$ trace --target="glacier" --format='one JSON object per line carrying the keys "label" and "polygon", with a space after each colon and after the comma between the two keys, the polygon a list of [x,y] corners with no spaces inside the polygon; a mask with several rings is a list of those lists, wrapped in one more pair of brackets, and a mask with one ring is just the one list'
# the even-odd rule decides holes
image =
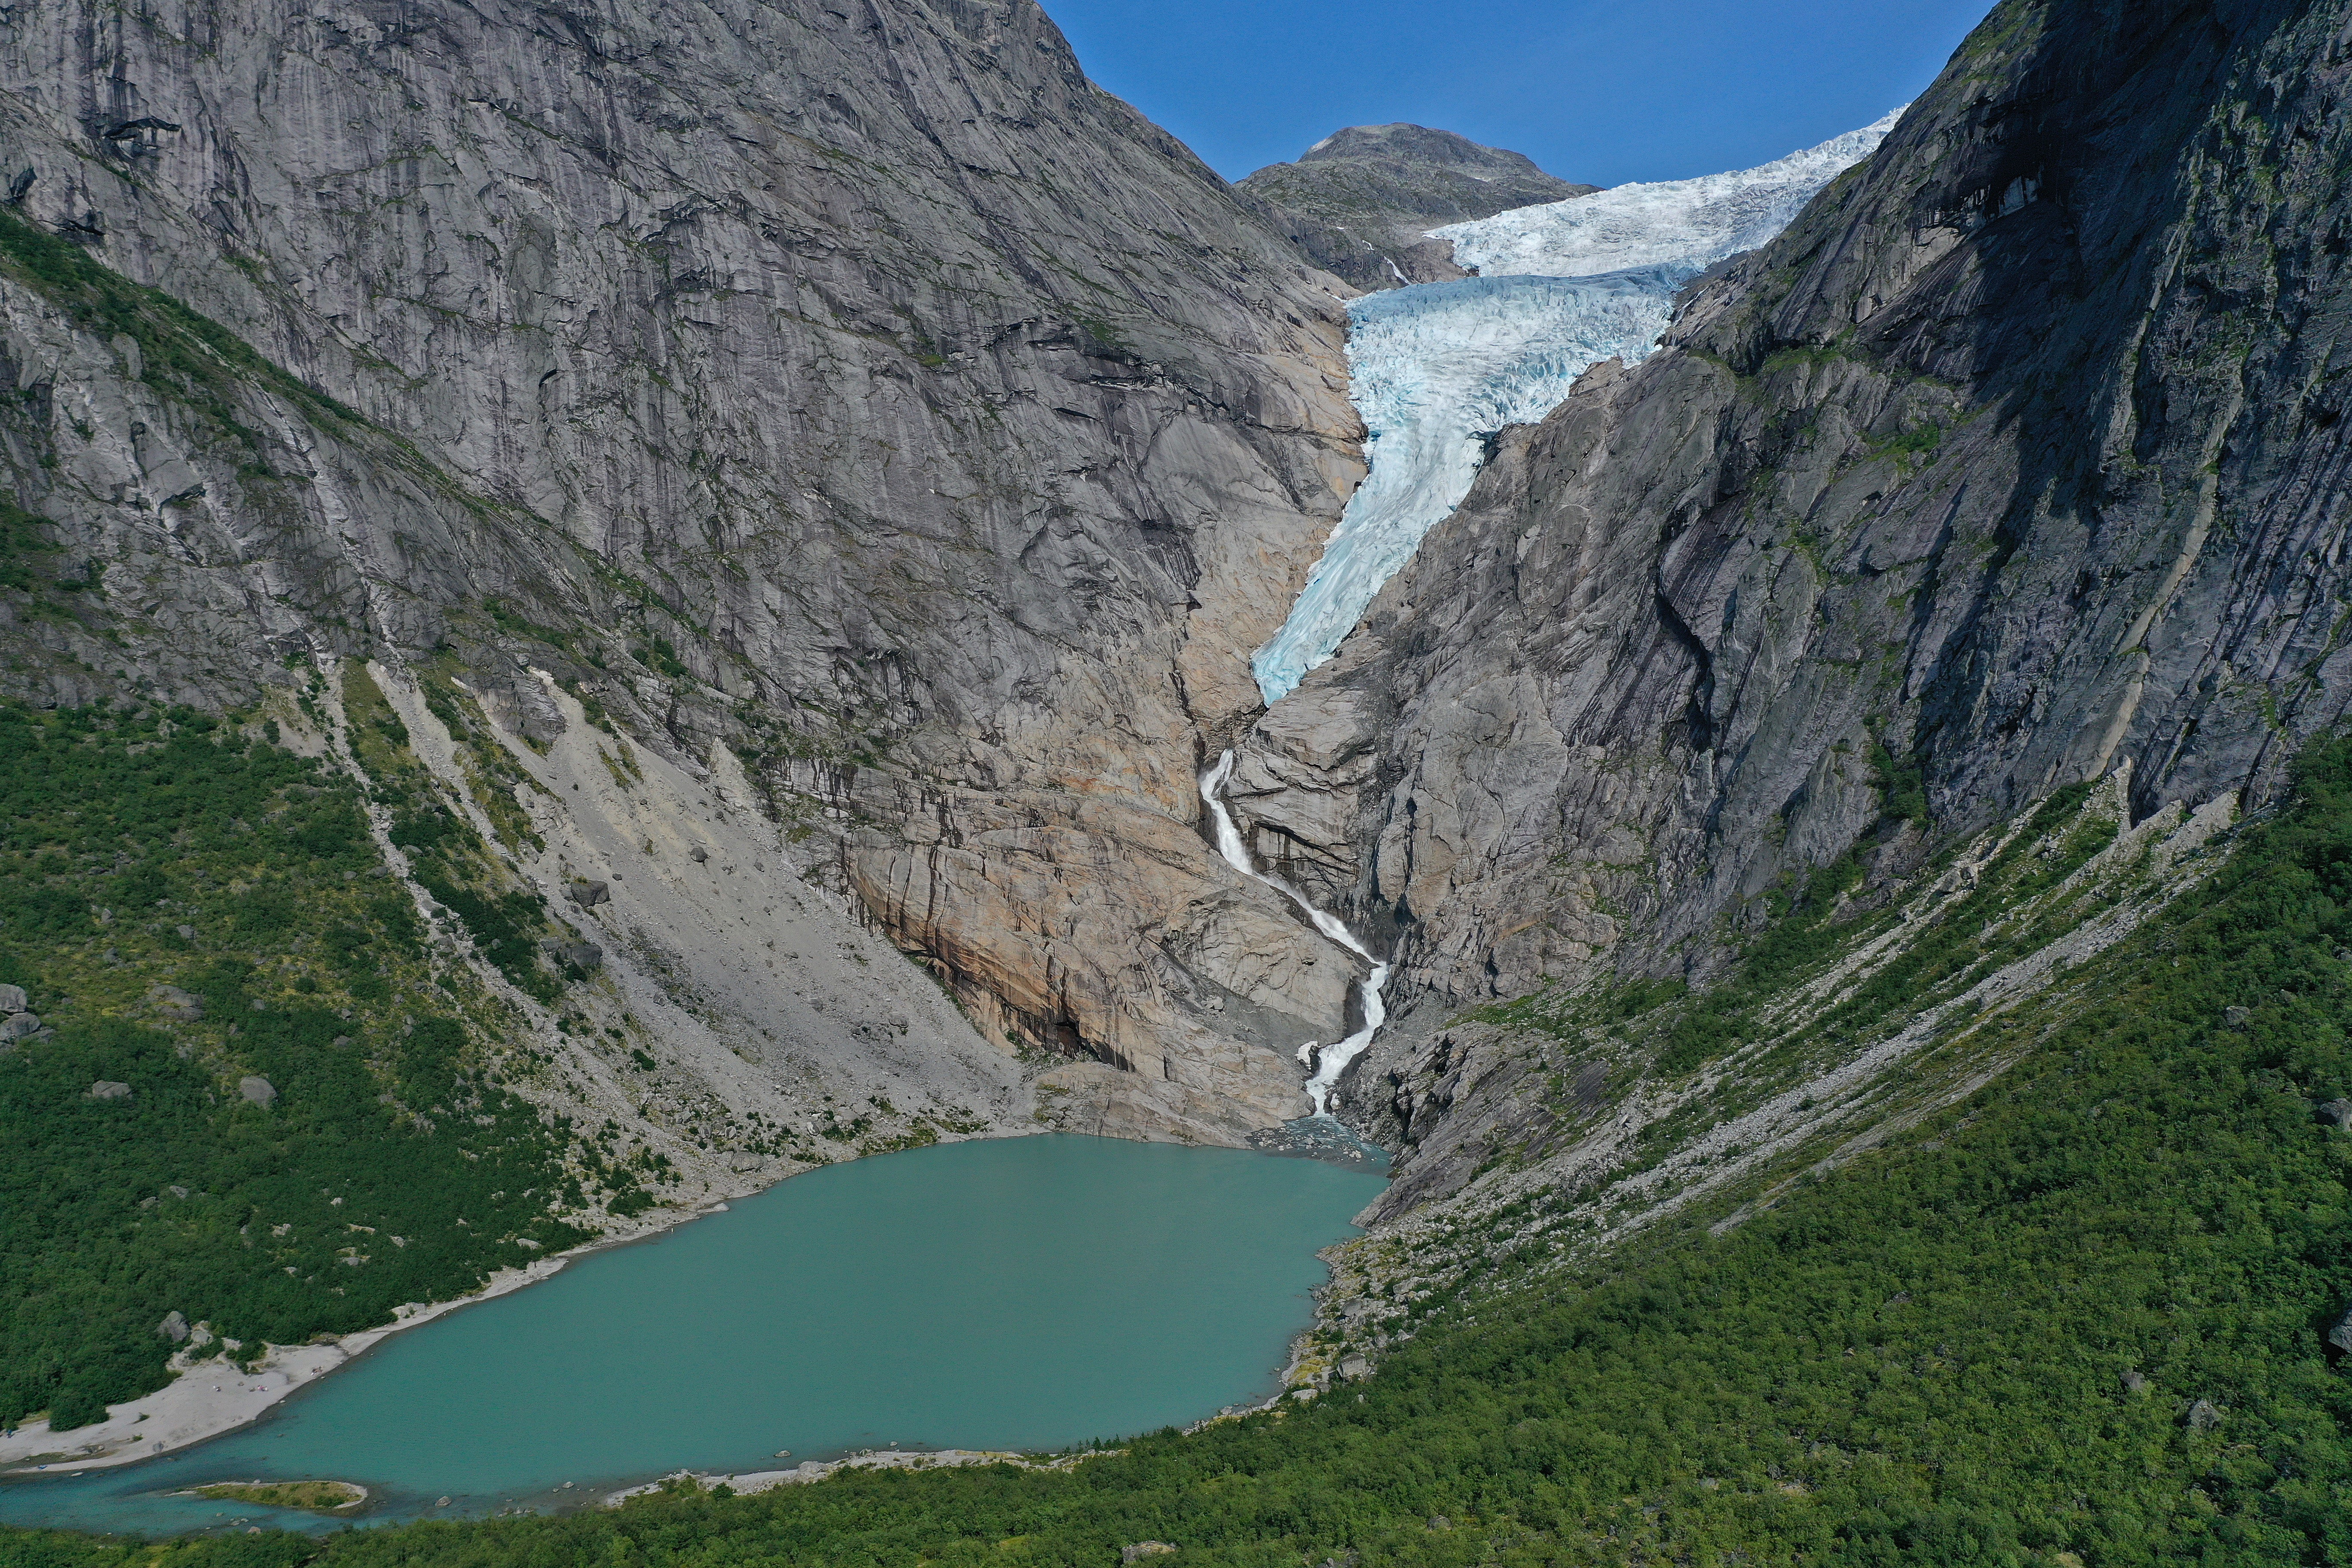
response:
{"label": "glacier", "polygon": [[1350,303],[1351,395],[1367,427],[1369,468],[1281,629],[1253,657],[1253,672],[1269,706],[1296,687],[1307,671],[1328,658],[1382,585],[1411,558],[1425,534],[1467,494],[1493,431],[1545,417],[1585,368],[1612,356],[1638,360],[1665,328],[1674,293],[1701,268],[1667,264],[1585,279],[1535,277],[1476,278],[1390,289]]}
{"label": "glacier", "polygon": [[1663,264],[1706,265],[1765,243],[1787,226],[1813,195],[1877,148],[1907,104],[1867,126],[1755,168],[1675,181],[1632,184],[1559,202],[1512,209],[1487,218],[1437,228],[1430,235],[1453,241],[1455,264],[1486,275],[1584,276]]}
{"label": "glacier", "polygon": [[1252,656],[1253,674],[1268,706],[1288,694],[1310,669],[1328,658],[1382,586],[1469,491],[1490,436],[1508,424],[1538,422],[1562,401],[1578,375],[1608,357],[1635,363],[1652,351],[1668,321],[1675,292],[1712,263],[1772,238],[1822,187],[1873,152],[1901,113],[1900,108],[1871,125],[1756,168],[1684,180],[1633,184],[1434,229],[1476,278],[1390,289],[1349,302],[1351,395],[1367,428],[1368,469],[1281,629]]}

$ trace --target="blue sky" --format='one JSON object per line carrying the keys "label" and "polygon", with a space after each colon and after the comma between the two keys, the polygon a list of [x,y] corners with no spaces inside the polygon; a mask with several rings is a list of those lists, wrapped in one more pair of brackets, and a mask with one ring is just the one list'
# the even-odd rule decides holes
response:
{"label": "blue sky", "polygon": [[1482,142],[1520,151],[1559,177],[1608,185],[1750,166],[1869,122],[1926,87],[1990,0],[1491,0],[1475,5],[1436,0],[1043,0],[1093,79],[1179,136],[1228,179],[1295,156],[1340,125],[1406,121],[1454,130]]}

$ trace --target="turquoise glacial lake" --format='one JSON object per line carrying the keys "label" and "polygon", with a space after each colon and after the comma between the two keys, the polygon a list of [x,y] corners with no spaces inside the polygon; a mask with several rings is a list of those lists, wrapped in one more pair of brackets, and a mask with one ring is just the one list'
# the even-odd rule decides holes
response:
{"label": "turquoise glacial lake", "polygon": [[934,1147],[821,1168],[648,1241],[584,1256],[551,1279],[397,1335],[238,1432],[138,1466],[0,1483],[0,1521],[150,1535],[273,1525],[314,1531],[345,1526],[308,1514],[167,1494],[221,1479],[341,1479],[366,1484],[374,1495],[362,1522],[566,1507],[680,1468],[747,1473],[874,1447],[1050,1449],[1184,1424],[1275,1392],[1289,1340],[1311,1321],[1310,1291],[1327,1277],[1316,1250],[1356,1233],[1348,1221],[1381,1190],[1381,1175],[1307,1159],[1048,1134]]}

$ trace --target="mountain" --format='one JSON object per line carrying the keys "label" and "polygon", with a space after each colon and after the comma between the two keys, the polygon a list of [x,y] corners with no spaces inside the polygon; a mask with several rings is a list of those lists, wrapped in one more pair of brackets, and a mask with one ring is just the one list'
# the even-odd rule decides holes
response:
{"label": "mountain", "polygon": [[[0,1059],[14,1138],[11,1234],[44,1237],[10,1288],[6,1424],[55,1401],[66,1426],[163,1378],[168,1313],[252,1343],[362,1327],[403,1300],[445,1299],[586,1233],[625,1234],[825,1160],[936,1139],[1048,1126],[1235,1144],[1304,1108],[1291,1047],[1340,1024],[1346,958],[1199,837],[1198,766],[1258,706],[1245,650],[1274,630],[1361,468],[1330,285],[1186,150],[1084,77],[1057,31],[1028,0],[866,11],[645,0],[589,15],[533,5],[248,6],[93,26],[55,9],[0,26],[0,139],[14,195],[0,217],[0,444],[9,488],[0,628],[12,773],[0,982],[24,989],[28,1041]],[[336,1133],[426,1138],[468,1107],[559,1171],[481,1247],[377,1259],[387,1282],[354,1296],[306,1253],[252,1268],[237,1233],[257,1208],[306,1247],[333,1222],[408,1236],[474,1215],[470,1163],[403,1174],[398,1138],[359,1212],[319,1213]],[[193,1203],[187,1273],[161,1266],[163,1203]],[[120,816],[110,800],[199,802],[210,791],[222,820]],[[288,1131],[276,1176],[235,1153],[258,1128]],[[130,1260],[101,1264],[65,1242],[96,1227]]]}
{"label": "mountain", "polygon": [[[746,35],[721,11],[664,0],[578,25],[536,8],[408,7],[396,18],[261,6],[190,27],[87,34],[53,16],[11,26],[0,67],[25,84],[0,132],[27,181],[16,214],[111,271],[202,313],[275,373],[211,368],[201,401],[153,390],[173,369],[26,271],[19,384],[47,390],[12,409],[21,500],[71,571],[141,589],[83,599],[79,619],[19,623],[11,689],[37,701],[101,702],[141,689],[215,710],[287,689],[286,658],[377,658],[392,679],[438,657],[509,732],[564,726],[534,668],[699,782],[722,747],[743,764],[746,797],[794,827],[782,856],[842,892],[945,980],[982,1033],[1089,1063],[1068,1089],[1098,1122],[1234,1142],[1297,1104],[1285,1043],[1338,1000],[1272,976],[1311,966],[1325,944],[1228,877],[1192,831],[1201,738],[1241,724],[1257,699],[1230,654],[1272,630],[1360,469],[1335,307],[1314,274],[1181,147],[1084,79],[1053,26],[1028,4],[908,9],[867,26],[815,5],[776,8]],[[644,925],[691,973],[705,956],[633,906],[640,879],[616,860],[611,918]],[[324,402],[271,390],[278,371]]]}
{"label": "mountain", "polygon": [[[1055,1464],[860,1469],[740,1497],[678,1478],[625,1509],[174,1546],[12,1534],[10,1550],[55,1563],[990,1561],[1478,1562],[2330,1563],[2352,1553],[2344,1359],[2352,1353],[2352,815],[2341,470],[2352,0],[2001,0],[1926,93],[1758,248],[1713,260],[1539,408],[1498,404],[1470,479],[1325,660],[1269,705],[1248,677],[1365,470],[1328,275],[1169,140],[1092,86],[1025,5],[731,11],[633,0],[600,12],[422,5],[79,17],[22,7],[0,33],[16,205],[0,219],[7,711],[1,959],[27,1005],[5,1024],[5,1415],[134,1441],[114,1402],[220,1338],[287,1345],[835,1157],[1036,1125],[1242,1144],[1304,1108],[1291,1048],[1388,1017],[1335,1081],[1338,1112],[1398,1151],[1397,1179],[1334,1266],[1278,1402]],[[1577,205],[1516,215],[1480,241],[1534,265],[1640,259]],[[1656,230],[1727,250],[1786,212],[1738,180],[1685,187]],[[1526,301],[1486,278],[1435,285],[1467,333]]]}
{"label": "mountain", "polygon": [[[2144,47],[2139,8],[2003,6],[1865,163],[1829,186],[1777,240],[1694,286],[1661,350],[1633,369],[1598,365],[1541,424],[1505,431],[1469,496],[1374,601],[1358,632],[1256,726],[1234,773],[1257,791],[1234,814],[1304,867],[1355,928],[1395,943],[1391,1026],[1341,1089],[1362,1118],[1411,1145],[1453,1152],[1396,1199],[1458,1187],[1504,1146],[1564,1160],[1606,1109],[1570,1099],[1517,1134],[1502,1105],[1447,1110],[1464,1010],[1614,977],[1704,987],[1732,972],[1740,946],[1818,877],[1852,878],[1841,908],[1881,909],[1937,858],[2065,786],[2116,777],[2126,826],[2218,801],[2253,810],[2277,798],[2296,748],[2337,723],[2351,690],[2336,644],[2336,469],[2347,451],[2331,398],[2345,283],[2336,249],[2334,51],[2315,12],[2244,7],[2210,26],[2197,6],[2166,6]],[[1479,1046],[1526,1064],[1552,1050],[1537,1033]]]}
{"label": "mountain", "polygon": [[1318,142],[1295,163],[1269,165],[1238,182],[1240,195],[1318,265],[1362,290],[1464,277],[1446,243],[1427,234],[1441,225],[1591,194],[1599,187],[1568,183],[1545,173],[1521,153],[1481,146],[1454,132],[1402,123],[1345,128]]}

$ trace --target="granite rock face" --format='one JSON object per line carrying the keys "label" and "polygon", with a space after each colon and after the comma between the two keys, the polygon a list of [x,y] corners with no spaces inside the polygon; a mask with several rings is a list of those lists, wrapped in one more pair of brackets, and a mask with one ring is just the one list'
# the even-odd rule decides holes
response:
{"label": "granite rock face", "polygon": [[1559,180],[1519,153],[1479,145],[1454,132],[1402,123],[1345,128],[1318,143],[1295,163],[1267,166],[1245,177],[1236,187],[1245,199],[1320,266],[1364,291],[1467,276],[1453,259],[1451,242],[1427,237],[1429,228],[1589,194],[1600,187]]}
{"label": "granite rock face", "polygon": [[1352,638],[1249,737],[1235,805],[1261,843],[1285,837],[1359,927],[1395,944],[1401,1024],[1358,1062],[1342,1092],[1359,1123],[1433,1138],[1433,1106],[1389,1103],[1414,1084],[1484,1104],[1445,1065],[1444,1021],[1469,1005],[1615,972],[1707,979],[1774,889],[1853,852],[1877,880],[2060,786],[2129,765],[2134,814],[2240,791],[2251,805],[2274,797],[2296,744],[2342,720],[2352,685],[2345,624],[2351,293],[2341,181],[2352,160],[2352,6],[2011,0],[1996,10],[1872,159],[1826,190],[1782,237],[1687,290],[1664,349],[1633,370],[1599,365],[1542,425],[1505,431],[1471,496],[1382,593]]}
{"label": "granite rock face", "polygon": [[[1029,0],[554,5],[182,0],[131,13],[77,2],[0,17],[0,147],[21,223],[0,289],[0,447],[39,542],[42,582],[5,609],[13,693],[65,703],[139,692],[218,708],[284,680],[283,660],[316,651],[400,661],[452,649],[490,715],[539,745],[565,723],[551,681],[694,773],[733,750],[816,876],[845,887],[949,984],[989,1036],[1107,1067],[1141,1097],[1131,1121],[1187,1136],[1264,1123],[1301,1107],[1289,1046],[1338,1023],[1346,959],[1201,841],[1195,773],[1256,710],[1246,656],[1279,622],[1361,468],[1333,288],[1177,142],[1087,80],[1059,34]],[[154,294],[84,278],[25,236],[56,237]],[[183,303],[252,344],[257,359],[173,313]]]}

